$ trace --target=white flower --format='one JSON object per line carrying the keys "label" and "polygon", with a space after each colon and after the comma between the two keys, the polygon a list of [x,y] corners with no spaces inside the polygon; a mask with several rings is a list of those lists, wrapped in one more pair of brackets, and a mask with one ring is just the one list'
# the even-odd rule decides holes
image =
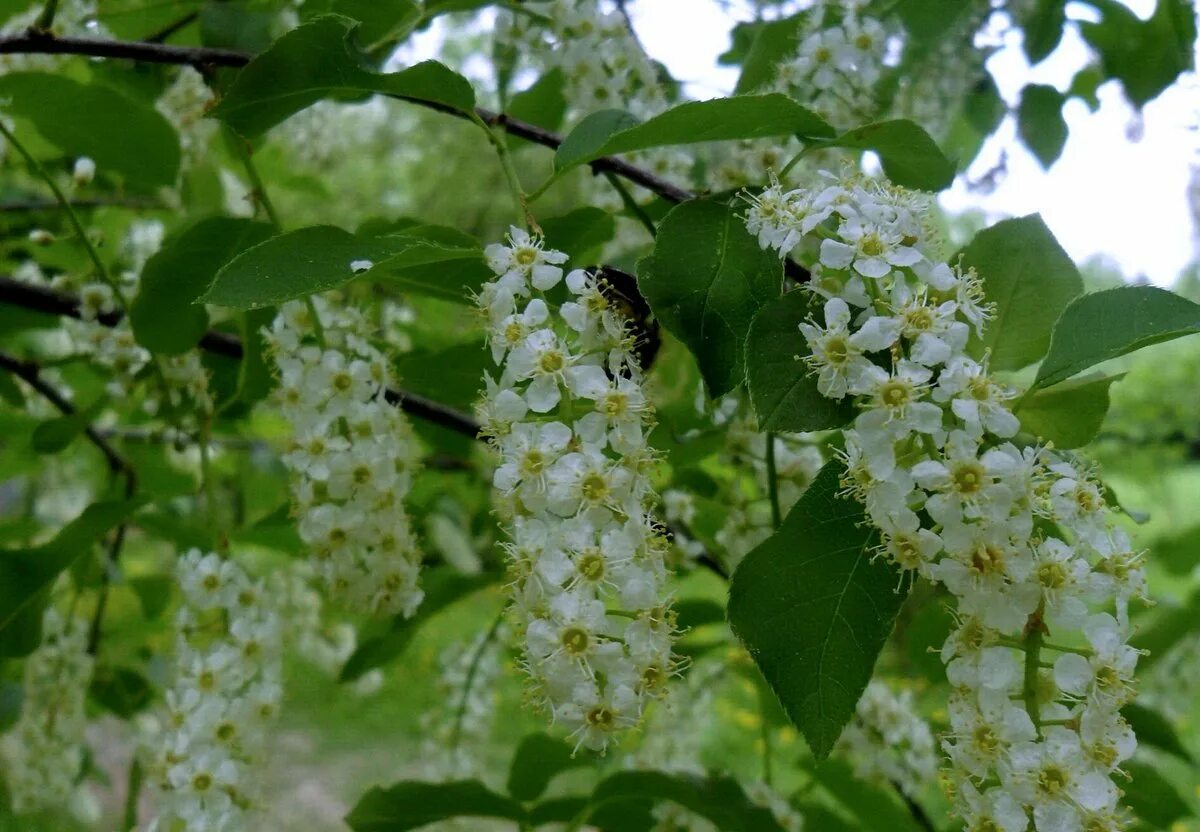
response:
{"label": "white flower", "polygon": [[506,246],[499,244],[491,244],[485,250],[485,257],[490,268],[503,278],[519,278],[528,279],[536,289],[544,291],[550,289],[561,280],[563,271],[559,266],[567,260],[566,255],[560,252],[544,250],[542,240],[515,226],[510,228]]}
{"label": "white flower", "polygon": [[91,183],[95,177],[96,167],[94,160],[89,157],[80,157],[75,160],[72,176],[74,184],[78,187],[83,187]]}
{"label": "white flower", "polygon": [[864,277],[877,279],[888,276],[894,267],[912,266],[919,262],[923,257],[917,249],[904,244],[904,237],[886,226],[854,217],[842,221],[837,233],[845,242],[827,238],[821,242],[820,257],[821,263],[829,268],[844,269],[851,267]]}
{"label": "white flower", "polygon": [[1009,408],[1008,402],[1015,398],[1015,391],[998,383],[987,373],[986,367],[964,356],[955,356],[940,373],[933,397],[938,402],[949,402],[953,412],[961,420],[968,431],[980,436],[986,431],[1002,438],[1014,437],[1020,427],[1019,421]]}
{"label": "white flower", "polygon": [[880,337],[861,337],[859,333],[851,334],[849,328],[851,317],[848,305],[838,297],[826,302],[824,309],[825,327],[820,327],[812,323],[802,323],[798,326],[809,344],[812,354],[806,361],[818,371],[818,389],[824,396],[839,399],[861,387],[865,375],[873,365],[863,354],[869,350],[887,348],[874,346],[888,339],[886,329],[882,327]]}

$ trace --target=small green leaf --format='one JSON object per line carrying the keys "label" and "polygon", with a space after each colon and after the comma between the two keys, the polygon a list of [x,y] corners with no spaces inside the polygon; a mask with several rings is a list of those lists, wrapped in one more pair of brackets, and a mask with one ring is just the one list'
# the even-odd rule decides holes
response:
{"label": "small green leaf", "polygon": [[677,205],[661,222],[653,254],[639,263],[638,283],[642,293],[663,326],[686,344],[698,362],[710,396],[719,396],[737,387],[743,380],[745,368],[745,342],[753,317],[762,307],[779,296],[782,286],[782,263],[776,255],[760,248],[734,207],[716,202],[697,200]]}
{"label": "small green leaf", "polygon": [[536,800],[543,794],[553,778],[562,772],[575,767],[591,765],[591,761],[585,755],[576,756],[571,746],[544,733],[534,733],[522,739],[513,757],[507,780],[507,791],[514,798],[523,802]]}
{"label": "small green leaf", "polygon": [[138,342],[153,352],[171,355],[180,354],[196,346],[208,327],[208,314],[195,301],[207,291],[219,270],[237,254],[270,238],[274,233],[271,225],[253,220],[227,217],[213,217],[197,222],[169,241],[147,261],[142,273],[140,288],[130,311],[130,321]]}
{"label": "small green leaf", "polygon": [[524,822],[526,813],[519,803],[491,791],[477,780],[434,783],[430,782],[404,781],[389,787],[376,787],[368,791],[346,817],[345,822],[355,832],[401,832],[439,821],[462,817],[482,817]]}
{"label": "small green leaf", "polygon": [[721,776],[702,778],[680,774],[673,775],[658,771],[623,771],[609,776],[598,784],[591,798],[593,812],[607,804],[614,804],[671,801],[708,820],[723,832],[782,832],[782,827],[769,810],[758,806],[749,800],[739,783],[731,777]]}
{"label": "small green leaf", "polygon": [[482,249],[474,238],[456,229],[434,225],[414,225],[380,239],[393,251],[370,270],[370,277],[402,286],[404,290],[461,304],[473,304],[476,292],[495,275],[486,264]]}
{"label": "small green leaf", "polygon": [[963,268],[975,268],[983,281],[987,300],[995,306],[995,314],[985,330],[982,346],[991,352],[991,368],[998,370],[1016,370],[1036,361],[1045,354],[1058,316],[1083,289],[1082,279],[1073,262],[1055,239],[1038,214],[1002,221],[978,233],[960,255]]}
{"label": "small green leaf", "polygon": [[89,694],[92,700],[122,719],[129,719],[149,705],[154,697],[153,688],[143,674],[129,667],[115,667],[103,664],[96,668],[89,689]]}
{"label": "small green leaf", "polygon": [[1066,10],[1067,0],[1037,0],[1030,10],[1019,22],[1023,30],[1023,49],[1031,64],[1037,64],[1051,54],[1061,41],[1066,23]]}
{"label": "small green leaf", "polygon": [[894,120],[866,125],[847,132],[831,140],[819,143],[818,147],[837,147],[875,152],[879,157],[885,174],[895,183],[904,187],[921,190],[938,191],[947,187],[954,181],[956,164],[947,158],[928,133],[910,120]]}
{"label": "small green leaf", "polygon": [[728,610],[733,631],[746,646],[787,713],[805,737],[816,758],[825,759],[853,714],[905,597],[896,570],[875,555],[878,533],[867,525],[861,504],[840,494],[841,465],[835,461],[826,465],[786,518],[778,532],[748,554],[732,577]]}
{"label": "small green leaf", "polygon": [[959,20],[970,7],[959,0],[900,0],[894,7],[895,13],[902,21],[906,30],[919,42],[935,41],[944,36]]}
{"label": "small green leaf", "polygon": [[0,399],[9,405],[14,408],[20,409],[24,407],[25,403],[24,397],[21,390],[17,385],[12,375],[6,372],[0,374]]}
{"label": "small green leaf", "polygon": [[1196,14],[1189,0],[1158,0],[1154,13],[1149,20],[1143,21],[1126,5],[1115,0],[1089,0],[1089,5],[1101,12],[1100,22],[1080,22],[1079,27],[1085,41],[1099,54],[1102,66],[1107,76],[1121,81],[1131,102],[1139,108],[1173,84],[1180,74],[1195,68],[1193,48],[1197,34]]}
{"label": "small green leaf", "polygon": [[62,75],[20,72],[0,76],[0,94],[6,116],[28,119],[43,138],[68,157],[88,156],[95,161],[99,175],[118,174],[134,189],[147,190],[175,184],[180,165],[181,153],[178,137],[168,121],[149,104],[132,98],[117,90],[99,83],[84,84]]}
{"label": "small green leaf", "polygon": [[561,69],[555,68],[545,74],[527,89],[512,96],[506,111],[513,118],[550,130],[558,130],[562,125],[568,106],[564,91],[565,77]]}
{"label": "small green leaf", "polygon": [[656,147],[719,141],[789,136],[813,139],[832,137],[835,132],[823,119],[784,95],[773,93],[764,95],[714,99],[680,104],[640,124],[632,115],[616,110],[606,110],[591,114],[568,134],[555,154],[555,169],[561,171],[604,156]]}
{"label": "small green leaf", "polygon": [[[89,551],[93,543],[110,529],[122,523],[146,501],[138,499],[126,501],[105,501],[92,504],[78,518],[67,525],[50,541],[37,547],[0,550],[0,636],[9,636],[6,631],[20,621],[30,623],[28,617],[20,617],[31,606],[44,602],[44,595],[58,575]],[[40,618],[36,624],[40,633]]]}
{"label": "small green leaf", "polygon": [[395,73],[383,74],[364,69],[364,58],[353,42],[353,34],[359,24],[345,17],[329,15],[320,17],[285,34],[241,70],[229,91],[212,113],[247,138],[254,138],[294,114],[323,99],[366,93],[376,93],[419,100],[464,113],[472,113],[475,105],[474,92],[466,79],[436,61],[427,61]]}
{"label": "small green leaf", "polygon": [[1058,383],[1101,362],[1133,352],[1144,347],[1200,332],[1200,305],[1166,290],[1150,286],[1125,286],[1078,297],[1064,309],[1054,327],[1047,354],[1039,369],[1033,388],[1044,388]]}
{"label": "small green leaf", "polygon": [[565,215],[540,221],[544,233],[547,246],[568,254],[573,262],[581,263],[588,262],[598,254],[600,247],[612,239],[616,231],[615,221],[611,214],[598,208],[589,206],[574,210]]}
{"label": "small green leaf", "polygon": [[1171,722],[1162,714],[1146,706],[1136,703],[1132,703],[1121,709],[1121,713],[1132,728],[1138,739],[1139,746],[1150,746],[1177,757],[1188,763],[1195,762],[1194,757],[1183,744]]}
{"label": "small green leaf", "polygon": [[167,607],[177,581],[170,575],[148,575],[128,579],[129,586],[137,596],[142,609],[143,616],[148,620],[154,620],[160,617]]}
{"label": "small green leaf", "polygon": [[1053,442],[1056,447],[1067,449],[1082,447],[1090,442],[1098,434],[1109,408],[1109,387],[1125,375],[1110,375],[1093,374],[1064,382],[1047,389],[1036,390],[1021,399],[1015,410],[1023,428],[1043,441]]}
{"label": "small green leaf", "polygon": [[1068,136],[1068,127],[1061,111],[1067,98],[1054,87],[1043,85],[1028,85],[1023,89],[1017,115],[1019,133],[1024,143],[1045,168],[1049,168],[1061,155]]}
{"label": "small green leaf", "polygon": [[474,576],[467,576],[447,567],[425,571],[422,580],[425,597],[417,613],[411,618],[395,616],[388,631],[382,635],[362,640],[355,651],[343,666],[339,676],[341,682],[353,681],[365,673],[399,656],[421,627],[438,612],[459,600],[497,582],[501,576],[495,573],[485,573]]}
{"label": "small green leaf", "polygon": [[420,22],[422,11],[418,0],[306,0],[301,11],[302,22],[326,14],[337,14],[359,21],[360,27],[356,33],[363,48],[370,48],[374,45],[399,40],[409,33]]}
{"label": "small green leaf", "polygon": [[53,454],[64,450],[87,429],[107,404],[107,399],[103,396],[90,406],[77,410],[73,413],[50,419],[38,425],[34,430],[31,437],[31,443],[34,450],[43,454]]}
{"label": "small green leaf", "polygon": [[816,377],[802,359],[812,353],[797,325],[811,316],[816,306],[811,293],[797,290],[786,294],[762,308],[752,322],[747,339],[745,352],[747,359],[746,376],[748,389],[760,430],[803,432],[841,427],[852,419],[856,411],[848,400],[838,402],[821,395],[817,390]]}
{"label": "small green leaf", "polygon": [[1150,546],[1152,562],[1164,568],[1169,574],[1182,576],[1190,574],[1200,561],[1200,525],[1194,525],[1154,540]]}
{"label": "small green leaf", "polygon": [[840,803],[853,816],[858,820],[860,832],[919,832],[923,828],[917,825],[909,811],[893,797],[892,789],[886,790],[857,776],[849,763],[844,760],[835,758],[826,760],[812,768],[815,781]]}
{"label": "small green leaf", "polygon": [[1171,648],[1183,639],[1200,630],[1200,592],[1195,592],[1183,604],[1165,599],[1161,601],[1150,614],[1139,620],[1139,626],[1131,639],[1132,646],[1147,653],[1139,661],[1139,673],[1168,653]]}
{"label": "small green leaf", "polygon": [[810,18],[811,12],[807,10],[776,21],[757,22],[753,24],[739,24],[739,26],[755,26],[754,35],[742,64],[742,68],[735,90],[736,95],[747,94],[768,86],[773,83],[777,75],[779,64],[796,53],[805,22]]}

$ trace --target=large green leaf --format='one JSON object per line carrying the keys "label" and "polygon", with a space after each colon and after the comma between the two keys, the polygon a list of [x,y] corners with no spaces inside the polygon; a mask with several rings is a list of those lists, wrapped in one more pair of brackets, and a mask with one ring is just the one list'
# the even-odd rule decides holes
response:
{"label": "large green leaf", "polygon": [[782,262],[772,252],[762,250],[747,229],[736,208],[716,202],[698,200],[684,203],[671,210],[661,222],[653,254],[639,263],[638,285],[662,325],[685,343],[696,358],[711,396],[719,396],[735,388],[743,380],[745,340],[756,312],[779,295],[782,287]]}
{"label": "large green leaf", "polygon": [[760,430],[797,432],[831,429],[847,424],[857,412],[849,400],[838,402],[821,395],[817,389],[815,376],[801,359],[811,352],[797,325],[812,314],[814,307],[813,294],[798,290],[786,294],[763,307],[753,319],[746,342],[746,381]]}
{"label": "large green leaf", "polygon": [[339,678],[341,682],[353,681],[365,673],[399,656],[424,624],[439,611],[462,598],[497,582],[501,576],[492,572],[473,576],[464,575],[448,567],[426,570],[422,578],[425,597],[416,614],[410,618],[396,616],[388,630],[379,636],[363,639],[342,668]]}
{"label": "large green leaf", "polygon": [[1044,441],[1053,442],[1056,447],[1067,449],[1082,447],[1090,442],[1098,434],[1109,408],[1109,387],[1123,375],[1091,375],[1059,384],[1047,389],[1036,390],[1020,400],[1015,410],[1024,430]]}
{"label": "large green leaf", "polygon": [[241,70],[232,86],[213,113],[246,137],[255,137],[299,111],[323,99],[377,93],[427,102],[461,112],[472,112],[475,104],[474,92],[466,79],[436,61],[426,61],[395,73],[383,74],[363,68],[364,59],[351,38],[358,23],[335,14],[320,17],[285,34]]}
{"label": "large green leaf", "polygon": [[816,114],[782,94],[772,94],[723,98],[680,104],[640,124],[631,114],[615,110],[601,111],[588,116],[568,134],[555,154],[555,168],[561,171],[603,156],[655,147],[719,141],[789,136],[813,139],[832,137],[834,130]]}
{"label": "large green leaf", "polygon": [[1174,530],[1169,534],[1153,541],[1150,546],[1152,560],[1155,565],[1160,566],[1172,575],[1188,575],[1200,562],[1200,525],[1192,525],[1178,531]]}
{"label": "large green leaf", "polygon": [[165,354],[179,354],[196,346],[208,327],[208,317],[203,307],[194,302],[207,291],[219,270],[237,254],[270,238],[274,233],[272,225],[254,220],[226,217],[212,217],[197,222],[169,241],[147,261],[142,273],[139,292],[130,309],[130,321],[138,341],[150,351]]}
{"label": "large green leaf", "polygon": [[1061,155],[1068,136],[1068,127],[1061,110],[1067,98],[1051,85],[1030,84],[1023,89],[1017,115],[1019,133],[1024,143],[1045,168],[1049,168]]}
{"label": "large green leaf", "polygon": [[420,22],[422,13],[421,4],[416,0],[306,0],[301,11],[301,16],[304,21],[326,14],[337,14],[359,21],[360,27],[356,33],[360,43],[367,48],[380,43],[395,40],[404,36]]}
{"label": "large green leaf", "polygon": [[1139,758],[1122,763],[1122,769],[1130,779],[1122,782],[1121,787],[1124,793],[1124,802],[1144,825],[1137,828],[1146,832],[1170,829],[1175,821],[1192,815],[1192,809],[1179,793],[1178,789],[1153,767]]}
{"label": "large green leaf", "polygon": [[1057,383],[1101,362],[1127,354],[1147,346],[1200,332],[1200,305],[1166,290],[1149,286],[1125,286],[1078,297],[1065,308],[1054,327],[1047,354],[1038,371],[1033,387],[1044,388]]}
{"label": "large green leaf", "polygon": [[68,157],[88,156],[94,160],[100,175],[117,174],[131,187],[141,190],[174,185],[179,170],[181,155],[178,137],[168,121],[150,105],[100,83],[84,84],[65,76],[21,71],[0,77],[0,94],[6,116],[28,119],[43,138]]}
{"label": "large green leaf", "polygon": [[29,548],[0,550],[0,636],[8,639],[14,636],[10,629],[35,627],[40,634],[40,616],[23,615],[28,607],[37,604],[59,575],[90,550],[91,545],[108,530],[124,522],[145,501],[139,500],[105,501],[92,504],[78,518],[67,525],[50,541],[42,545]]}
{"label": "large green leaf", "polygon": [[893,795],[890,791],[857,777],[851,765],[845,760],[834,758],[825,761],[812,769],[814,780],[843,806],[858,820],[861,832],[919,832],[923,828],[917,824],[910,813]]}
{"label": "large green leaf", "polygon": [[491,791],[477,780],[435,783],[431,782],[405,781],[389,787],[377,787],[368,791],[346,817],[345,822],[354,832],[400,832],[421,827],[434,822],[461,817],[492,818],[522,822],[526,819],[526,813],[519,803]]}
{"label": "large green leaf", "polygon": [[545,791],[552,779],[562,772],[574,767],[590,765],[591,761],[587,756],[575,754],[571,746],[544,733],[534,733],[523,738],[517,748],[510,766],[507,782],[507,791],[515,799],[526,802],[538,799]]}
{"label": "large green leaf", "polygon": [[591,797],[593,812],[606,805],[614,804],[671,801],[706,819],[723,832],[782,832],[782,828],[769,810],[758,806],[749,800],[739,783],[728,775],[703,778],[679,774],[673,775],[658,771],[623,771],[609,776],[598,784]]}
{"label": "large green leaf", "polygon": [[1177,757],[1189,764],[1195,762],[1193,755],[1187,750],[1170,721],[1162,714],[1146,706],[1136,703],[1131,703],[1122,708],[1121,712],[1138,738],[1138,742],[1141,747],[1150,746]]}
{"label": "large green leaf", "polygon": [[860,503],[839,494],[842,469],[837,461],[826,465],[774,535],[747,555],[732,578],[728,610],[732,630],[744,643],[794,724],[800,729],[818,760],[827,757],[856,707],[904,599],[896,571],[876,555],[877,533],[867,524]]}
{"label": "large green leaf", "polygon": [[1143,21],[1124,4],[1113,0],[1089,0],[1089,5],[1101,11],[1101,19],[1097,22],[1081,22],[1079,26],[1084,39],[1099,53],[1102,66],[1107,76],[1121,81],[1130,100],[1139,108],[1176,81],[1181,73],[1194,68],[1193,46],[1197,35],[1196,13],[1189,0],[1158,0],[1154,13],[1149,20]]}
{"label": "large green leaf", "polygon": [[1056,320],[1072,299],[1082,292],[1082,280],[1074,264],[1055,239],[1038,214],[1002,221],[978,233],[961,253],[963,268],[973,267],[983,279],[987,300],[995,306],[995,314],[984,333],[983,346],[991,351],[991,368],[998,370],[1015,370],[1034,362],[1046,353]]}
{"label": "large green leaf", "polygon": [[925,130],[910,120],[892,120],[866,125],[849,131],[831,140],[819,143],[821,147],[837,147],[875,152],[879,157],[885,174],[896,184],[913,189],[939,191],[949,186],[955,180],[956,164],[946,156]]}

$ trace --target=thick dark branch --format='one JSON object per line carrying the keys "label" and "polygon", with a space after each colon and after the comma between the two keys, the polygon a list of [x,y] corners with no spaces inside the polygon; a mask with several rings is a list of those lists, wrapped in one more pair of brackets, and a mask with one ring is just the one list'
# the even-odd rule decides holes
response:
{"label": "thick dark branch", "polygon": [[[52,314],[81,319],[81,307],[78,298],[68,294],[32,285],[6,277],[0,277],[0,303],[18,306]],[[398,389],[389,389],[384,393],[387,401],[416,417],[431,421],[473,438],[479,434],[480,426],[470,416],[447,406],[419,395]],[[243,354],[243,345],[237,337],[225,332],[210,330],[201,339],[199,347],[208,352],[239,360]],[[123,312],[117,310],[97,315],[96,321],[106,326],[113,327],[124,318]]]}
{"label": "thick dark branch", "polygon": [[[150,199],[131,197],[102,196],[98,197],[75,198],[70,200],[72,207],[94,207],[109,206],[139,209],[161,209],[166,207],[163,203]],[[8,213],[46,211],[62,211],[61,203],[54,200],[32,198],[0,202],[0,213]]]}
{"label": "thick dark branch", "polygon": [[57,37],[49,33],[29,30],[21,34],[0,38],[0,54],[63,54],[135,60],[145,62],[193,66],[197,68],[222,67],[240,67],[249,62],[249,56],[236,51],[212,48],[184,47],[148,42],[127,42],[87,38]]}

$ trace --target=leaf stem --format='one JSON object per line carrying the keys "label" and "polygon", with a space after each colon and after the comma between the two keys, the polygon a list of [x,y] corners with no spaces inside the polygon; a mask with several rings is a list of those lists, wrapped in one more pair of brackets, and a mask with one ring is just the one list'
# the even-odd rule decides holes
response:
{"label": "leaf stem", "polygon": [[277,232],[282,231],[282,226],[273,204],[270,199],[253,159],[248,143],[234,132],[231,128],[225,127],[225,134],[226,140],[240,160],[248,178],[251,184],[251,196],[255,203],[256,207],[261,207],[266,216]]}
{"label": "leaf stem", "polygon": [[656,238],[657,230],[653,221],[641,205],[639,205],[625,185],[612,172],[605,172],[604,175],[607,180],[618,193],[627,210],[646,228],[651,238]]}
{"label": "leaf stem", "polygon": [[138,816],[138,802],[143,781],[143,772],[137,756],[137,750],[134,749],[130,764],[127,785],[127,791],[124,805],[122,830],[132,830],[137,826]]}
{"label": "leaf stem", "polygon": [[777,531],[782,525],[782,515],[778,490],[778,481],[776,463],[775,432],[766,432],[766,439],[767,444],[766,451],[767,485],[771,508],[773,528]]}
{"label": "leaf stem", "polygon": [[812,148],[812,146],[805,146],[791,158],[779,172],[776,177],[783,179],[793,168]]}
{"label": "leaf stem", "polygon": [[449,749],[451,757],[455,754],[460,744],[464,719],[468,701],[484,652],[495,636],[504,618],[504,610],[497,615],[472,656],[464,682],[462,694],[456,711]]}
{"label": "leaf stem", "polygon": [[1043,620],[1044,600],[1027,621],[1023,642],[1025,650],[1024,675],[1022,693],[1022,700],[1039,738],[1042,736],[1039,704],[1037,691],[1040,653],[1045,633],[1045,628]]}
{"label": "leaf stem", "polygon": [[532,215],[527,199],[514,166],[506,143],[478,114],[472,113],[471,118],[483,131],[496,153],[502,168],[518,214],[527,229],[532,232],[538,231],[539,227]]}
{"label": "leaf stem", "polygon": [[58,8],[58,0],[46,0],[44,7],[35,22],[33,23],[32,28],[36,30],[45,32],[50,30],[53,24]]}

